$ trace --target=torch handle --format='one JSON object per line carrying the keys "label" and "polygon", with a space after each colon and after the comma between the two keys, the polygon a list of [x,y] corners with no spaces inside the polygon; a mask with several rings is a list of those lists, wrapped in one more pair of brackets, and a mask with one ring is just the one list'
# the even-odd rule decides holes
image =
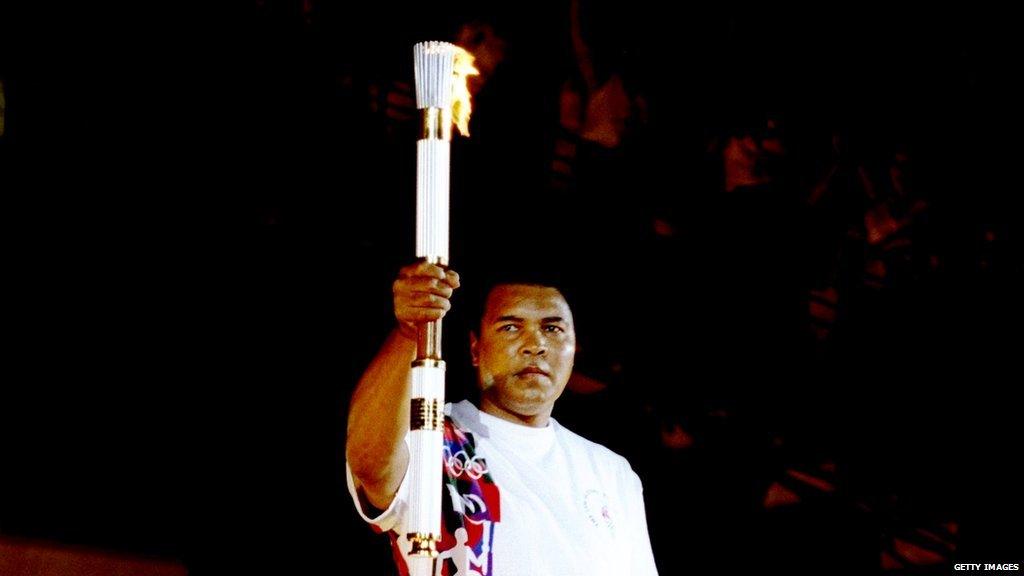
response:
{"label": "torch handle", "polygon": [[442,321],[439,319],[428,323],[419,325],[417,332],[417,360],[442,360],[441,344],[442,326]]}

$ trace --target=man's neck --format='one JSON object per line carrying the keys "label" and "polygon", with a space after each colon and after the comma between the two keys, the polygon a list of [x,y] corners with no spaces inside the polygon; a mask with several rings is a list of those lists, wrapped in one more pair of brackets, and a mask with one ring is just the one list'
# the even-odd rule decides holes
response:
{"label": "man's neck", "polygon": [[550,410],[534,415],[529,415],[519,414],[505,409],[492,402],[485,398],[481,398],[481,411],[497,418],[519,425],[537,428],[543,428],[548,425],[550,418]]}

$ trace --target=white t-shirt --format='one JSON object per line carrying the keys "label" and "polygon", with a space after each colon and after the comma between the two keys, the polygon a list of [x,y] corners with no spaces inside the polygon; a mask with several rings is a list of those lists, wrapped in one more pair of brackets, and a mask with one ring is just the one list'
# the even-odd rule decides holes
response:
{"label": "white t-shirt", "polygon": [[[645,576],[657,574],[648,535],[641,481],[623,457],[566,429],[552,418],[548,427],[536,428],[515,424],[481,412],[469,401],[445,405],[445,412],[463,439],[468,438],[473,448],[452,444],[446,431],[446,481],[449,487],[444,503],[448,527],[464,520],[466,529],[460,527],[452,540],[457,543],[440,554],[448,563],[443,573],[506,576],[578,576],[622,575]],[[407,475],[388,509],[371,518],[355,489],[350,469],[347,484],[362,517],[383,532],[389,532],[403,559],[409,549],[405,526],[408,490]],[[453,473],[468,482],[471,471],[474,485],[452,480]]]}

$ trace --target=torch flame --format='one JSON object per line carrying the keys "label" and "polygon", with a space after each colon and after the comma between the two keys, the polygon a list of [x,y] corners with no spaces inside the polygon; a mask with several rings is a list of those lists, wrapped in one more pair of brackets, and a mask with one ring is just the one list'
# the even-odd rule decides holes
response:
{"label": "torch flame", "polygon": [[470,91],[468,85],[468,76],[479,75],[479,70],[473,64],[475,58],[471,53],[460,47],[456,46],[453,73],[455,77],[453,84],[453,99],[452,110],[453,120],[459,132],[465,136],[469,136],[469,119],[472,111]]}

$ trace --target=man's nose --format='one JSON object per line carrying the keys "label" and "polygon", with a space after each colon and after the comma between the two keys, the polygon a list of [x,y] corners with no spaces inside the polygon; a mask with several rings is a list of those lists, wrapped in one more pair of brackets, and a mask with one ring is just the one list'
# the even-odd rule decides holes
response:
{"label": "man's nose", "polygon": [[545,355],[547,350],[547,344],[546,339],[540,331],[529,330],[525,335],[521,350],[521,354],[529,356],[538,356]]}

